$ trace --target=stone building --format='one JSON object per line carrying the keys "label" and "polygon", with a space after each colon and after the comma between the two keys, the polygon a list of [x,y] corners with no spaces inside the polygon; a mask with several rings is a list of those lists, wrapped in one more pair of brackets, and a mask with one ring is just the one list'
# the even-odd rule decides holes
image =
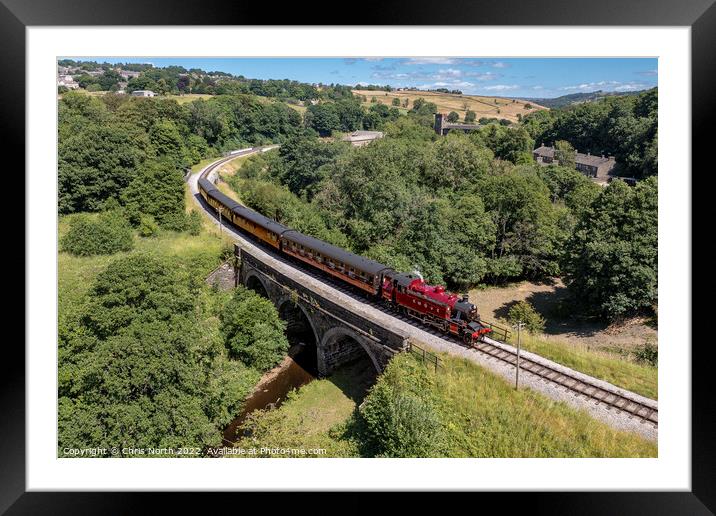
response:
{"label": "stone building", "polygon": [[458,131],[468,132],[473,131],[479,129],[479,125],[471,124],[449,123],[446,120],[445,115],[436,112],[435,116],[435,120],[434,129],[436,133],[442,136],[446,135],[448,132],[457,130]]}
{"label": "stone building", "polygon": [[131,93],[132,96],[139,97],[152,97],[156,96],[156,93],[150,90],[136,90]]}
{"label": "stone building", "polygon": [[385,133],[378,131],[367,131],[359,130],[343,137],[342,140],[350,142],[354,146],[362,146],[367,144],[375,140],[383,137]]}
{"label": "stone building", "polygon": [[[614,156],[595,155],[579,153],[575,149],[575,168],[587,176],[601,182],[607,182],[616,164]],[[533,151],[533,156],[536,162],[543,165],[554,164],[560,164],[555,158],[555,148],[543,144]]]}

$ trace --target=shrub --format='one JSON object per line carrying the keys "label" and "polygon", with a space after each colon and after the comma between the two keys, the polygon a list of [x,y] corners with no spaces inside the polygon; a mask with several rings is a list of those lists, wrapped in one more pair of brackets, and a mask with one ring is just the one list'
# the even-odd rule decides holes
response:
{"label": "shrub", "polygon": [[187,217],[187,229],[190,234],[194,236],[198,236],[201,232],[202,226],[202,222],[200,214],[196,211],[192,210]]}
{"label": "shrub", "polygon": [[186,214],[182,212],[171,212],[164,215],[161,225],[166,229],[179,232],[186,231],[188,227],[188,222]]}
{"label": "shrub", "polygon": [[[395,364],[391,363],[382,377],[370,392],[361,408],[361,417],[365,424],[367,437],[377,456],[388,457],[436,457],[444,455],[445,441],[444,425],[439,411],[434,401],[430,396],[430,381],[427,377],[427,371],[421,364],[415,364],[411,357],[401,357],[401,362],[394,358]],[[409,370],[411,381],[407,383],[403,381]]]}
{"label": "shrub", "polygon": [[654,344],[650,342],[647,342],[635,350],[634,355],[637,362],[644,363],[654,366],[658,366],[658,347]]}
{"label": "shrub", "polygon": [[141,215],[140,220],[138,231],[141,237],[153,237],[157,235],[159,230],[159,226],[151,215]]}
{"label": "shrub", "polygon": [[508,318],[511,323],[515,324],[521,321],[525,324],[525,328],[532,333],[538,333],[544,331],[545,321],[543,317],[539,314],[529,302],[525,301],[519,301],[511,307],[508,314]]}
{"label": "shrub", "polygon": [[72,219],[69,230],[60,243],[62,250],[78,256],[87,256],[107,254],[111,254],[121,251],[128,251],[132,249],[134,244],[132,230],[128,222],[119,211],[102,212],[96,219],[86,215],[80,215]]}

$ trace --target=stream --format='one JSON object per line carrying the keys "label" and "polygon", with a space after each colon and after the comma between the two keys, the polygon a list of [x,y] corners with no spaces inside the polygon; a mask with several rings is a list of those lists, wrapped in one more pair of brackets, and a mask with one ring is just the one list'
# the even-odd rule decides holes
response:
{"label": "stream", "polygon": [[251,413],[256,410],[279,407],[289,392],[313,381],[318,375],[308,355],[315,352],[315,348],[300,343],[292,346],[289,350],[288,354],[280,364],[265,374],[257,385],[255,389],[244,402],[242,410],[224,430],[223,441],[223,446],[233,446],[240,436],[236,437],[236,431]]}

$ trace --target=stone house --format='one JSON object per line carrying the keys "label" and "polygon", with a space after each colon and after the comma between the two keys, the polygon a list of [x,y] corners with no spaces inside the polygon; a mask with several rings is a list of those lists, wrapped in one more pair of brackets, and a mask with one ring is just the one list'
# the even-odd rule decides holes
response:
{"label": "stone house", "polygon": [[[614,156],[595,155],[579,153],[575,149],[575,168],[583,174],[600,182],[608,181],[612,171],[616,165]],[[560,164],[555,158],[555,148],[543,144],[533,151],[533,157],[537,163],[544,165],[553,164]]]}

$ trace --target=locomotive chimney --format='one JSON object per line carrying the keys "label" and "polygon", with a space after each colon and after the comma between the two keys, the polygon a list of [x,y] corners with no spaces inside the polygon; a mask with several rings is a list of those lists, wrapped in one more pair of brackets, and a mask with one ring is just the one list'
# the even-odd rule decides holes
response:
{"label": "locomotive chimney", "polygon": [[462,301],[464,302],[468,302],[469,298],[468,294],[466,293],[462,295]]}

